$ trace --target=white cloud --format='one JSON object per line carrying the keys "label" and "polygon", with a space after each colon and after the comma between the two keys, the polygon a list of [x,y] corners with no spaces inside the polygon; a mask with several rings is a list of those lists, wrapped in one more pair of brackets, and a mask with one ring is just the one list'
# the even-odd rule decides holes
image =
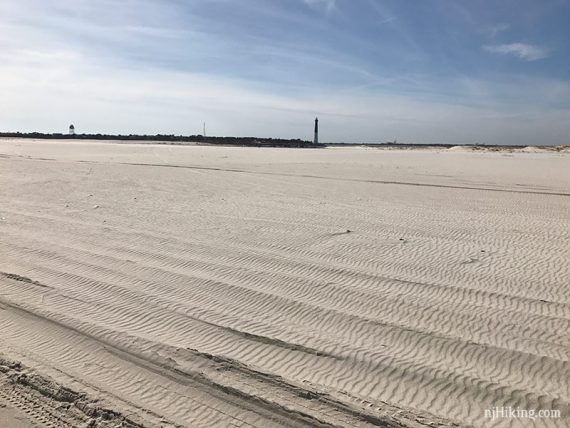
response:
{"label": "white cloud", "polygon": [[510,43],[512,44],[489,45],[482,46],[488,52],[505,55],[513,55],[521,59],[528,61],[534,61],[548,57],[549,53],[547,49],[534,45],[522,43]]}

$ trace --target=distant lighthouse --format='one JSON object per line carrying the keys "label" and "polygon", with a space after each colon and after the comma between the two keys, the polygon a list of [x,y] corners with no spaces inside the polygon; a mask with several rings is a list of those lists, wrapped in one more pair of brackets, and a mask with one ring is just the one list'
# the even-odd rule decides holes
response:
{"label": "distant lighthouse", "polygon": [[319,122],[318,118],[315,119],[314,136],[314,144],[318,144],[319,140],[319,136],[318,135],[319,131],[318,126],[318,122]]}

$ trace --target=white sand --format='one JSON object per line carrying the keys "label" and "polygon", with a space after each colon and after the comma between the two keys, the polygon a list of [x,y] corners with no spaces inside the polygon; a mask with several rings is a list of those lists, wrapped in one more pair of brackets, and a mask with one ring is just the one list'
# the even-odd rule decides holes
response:
{"label": "white sand", "polygon": [[[314,150],[163,146],[82,142],[0,140],[0,299],[0,353],[78,391],[84,391],[149,426],[315,426],[319,423],[341,426],[443,426],[455,422],[458,426],[569,427],[570,375],[570,155],[559,153],[494,153],[445,150],[404,151],[349,148]],[[562,410],[562,419],[485,419],[484,410],[499,406]]]}

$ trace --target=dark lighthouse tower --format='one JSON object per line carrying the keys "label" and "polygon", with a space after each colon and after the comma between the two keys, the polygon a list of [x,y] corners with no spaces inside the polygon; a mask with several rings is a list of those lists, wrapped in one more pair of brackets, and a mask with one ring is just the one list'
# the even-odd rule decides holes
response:
{"label": "dark lighthouse tower", "polygon": [[319,121],[317,117],[315,120],[314,136],[314,140],[313,143],[316,144],[318,144],[319,140],[318,133],[319,133],[318,124]]}

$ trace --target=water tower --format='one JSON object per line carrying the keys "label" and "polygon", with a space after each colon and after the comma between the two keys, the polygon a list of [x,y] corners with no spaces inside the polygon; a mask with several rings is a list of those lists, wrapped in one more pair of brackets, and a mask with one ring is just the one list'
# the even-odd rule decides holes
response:
{"label": "water tower", "polygon": [[69,127],[69,135],[75,135],[75,128],[73,124],[72,123]]}

